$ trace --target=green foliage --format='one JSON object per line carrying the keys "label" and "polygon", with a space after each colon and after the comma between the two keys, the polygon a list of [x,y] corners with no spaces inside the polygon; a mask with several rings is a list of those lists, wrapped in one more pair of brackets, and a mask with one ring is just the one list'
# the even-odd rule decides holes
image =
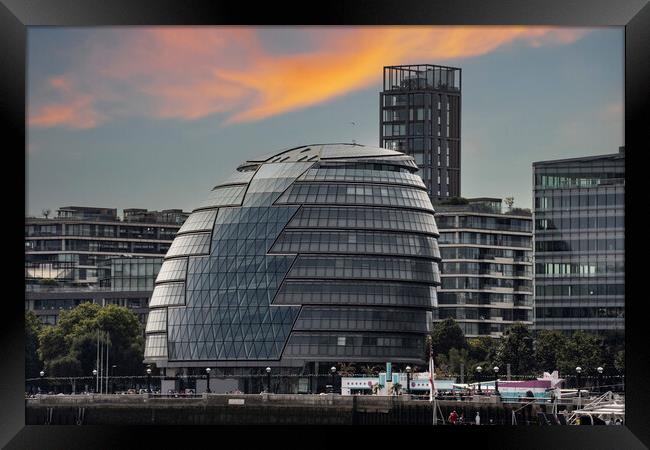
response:
{"label": "green foliage", "polygon": [[52,377],[79,376],[83,375],[81,365],[78,359],[73,355],[68,354],[48,361],[46,364],[46,373]]}
{"label": "green foliage", "polygon": [[[82,373],[86,374],[90,374],[96,367],[97,341],[97,332],[89,332],[84,334],[74,335],[71,340],[70,354],[76,355],[76,357],[80,365]],[[112,352],[112,345],[109,351],[109,353]],[[108,356],[112,359],[112,354]]]}
{"label": "green foliage", "polygon": [[431,342],[434,355],[447,354],[452,348],[461,349],[467,349],[468,347],[462,330],[455,320],[448,318],[443,321],[436,323],[431,334]]}
{"label": "green foliage", "polygon": [[356,372],[356,367],[354,364],[348,363],[343,363],[339,366],[338,370],[338,374],[341,376],[350,376],[355,374]]}
{"label": "green foliage", "polygon": [[497,340],[487,336],[480,337],[467,339],[469,354],[469,358],[480,364],[484,364],[495,359],[497,344]]}
{"label": "green foliage", "polygon": [[43,366],[38,351],[38,336],[43,327],[39,319],[33,312],[30,311],[25,313],[25,378],[31,378],[38,377]]}
{"label": "green foliage", "polygon": [[461,363],[465,365],[465,372],[471,370],[471,366],[475,363],[469,357],[469,351],[466,349],[461,349],[453,348],[449,350],[448,354],[440,354],[436,359],[437,369],[446,376],[460,374]]}
{"label": "green foliage", "polygon": [[615,369],[621,373],[625,373],[625,350],[619,350],[616,354],[614,361],[614,365]]}
{"label": "green foliage", "polygon": [[481,365],[485,374],[495,365],[500,367],[500,374],[505,374],[507,364],[511,364],[511,374],[516,375],[540,375],[544,372],[560,371],[560,375],[574,375],[576,366],[581,366],[585,375],[595,375],[597,366],[613,368],[622,373],[624,369],[624,337],[622,333],[612,333],[601,336],[580,331],[568,336],[558,331],[542,330],[533,335],[525,325],[517,323],[508,328],[501,339],[494,339],[486,336],[482,337],[465,339],[460,328],[452,318],[436,324],[430,336],[436,364],[436,373],[440,376],[459,375],[460,365],[464,364],[467,381],[476,381],[476,366]]}
{"label": "green foliage", "polygon": [[597,367],[603,364],[601,352],[602,348],[602,338],[582,331],[576,331],[567,341],[566,346],[559,352],[558,359],[558,365],[561,373],[568,374],[575,374],[575,367],[580,366],[583,370],[583,374],[595,374]]}
{"label": "green foliage", "polygon": [[464,205],[469,203],[469,202],[466,198],[460,197],[452,197],[447,200],[441,202],[441,204],[446,205]]}
{"label": "green foliage", "polygon": [[536,368],[536,363],[533,344],[533,339],[529,330],[524,324],[516,323],[508,328],[498,343],[494,363],[502,369],[505,369],[507,363],[511,364],[511,373],[520,374],[526,374],[533,373]]}
{"label": "green foliage", "polygon": [[63,332],[59,327],[53,326],[49,327],[44,327],[38,335],[38,354],[41,361],[46,362],[56,358],[66,353],[68,348],[68,347],[65,341],[65,336]]}
{"label": "green foliage", "polygon": [[364,366],[360,368],[360,372],[365,375],[368,376],[374,376],[378,374],[382,369],[382,367],[380,366],[374,365],[376,366],[368,365],[364,365]]}
{"label": "green foliage", "polygon": [[601,365],[607,370],[611,370],[613,368],[622,373],[622,369],[616,368],[616,360],[619,356],[619,352],[624,351],[624,345],[625,343],[623,331],[611,331],[603,336],[602,361]]}
{"label": "green foliage", "polygon": [[537,362],[537,366],[541,372],[545,371],[550,373],[555,370],[559,370],[559,356],[564,353],[567,345],[567,337],[559,331],[551,330],[542,330],[538,332],[535,344],[535,354]]}
{"label": "green foliage", "polygon": [[127,308],[111,305],[103,307],[93,303],[84,303],[71,310],[62,312],[57,325],[43,329],[39,335],[39,355],[46,366],[50,375],[54,376],[53,369],[62,376],[74,376],[74,374],[89,374],[96,365],[97,343],[97,329],[108,333],[108,339],[101,337],[102,341],[109,346],[109,365],[116,365],[115,375],[139,374],[142,370],[143,350],[144,344],[142,327],[136,315]]}

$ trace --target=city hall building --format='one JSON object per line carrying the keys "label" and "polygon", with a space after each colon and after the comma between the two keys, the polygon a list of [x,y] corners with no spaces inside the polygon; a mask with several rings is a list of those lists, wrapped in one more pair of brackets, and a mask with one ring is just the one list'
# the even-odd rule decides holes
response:
{"label": "city hall building", "polygon": [[[434,210],[413,158],[398,151],[350,144],[325,144],[293,148],[244,162],[228,179],[218,184],[182,226],[165,257],[152,296],[146,330],[145,362],[159,366],[168,378],[205,374],[205,368],[210,367],[214,376],[234,376],[241,391],[256,392],[265,387],[266,366],[276,375],[327,374],[333,365],[345,362],[373,364],[425,364],[425,336],[430,330],[438,285],[440,256]],[[283,391],[300,392],[300,388],[288,381]],[[320,389],[310,381],[309,391]]]}

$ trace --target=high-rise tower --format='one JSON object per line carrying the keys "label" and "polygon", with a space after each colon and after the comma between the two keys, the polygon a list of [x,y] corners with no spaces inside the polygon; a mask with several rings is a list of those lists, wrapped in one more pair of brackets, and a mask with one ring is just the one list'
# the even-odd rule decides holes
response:
{"label": "high-rise tower", "polygon": [[461,69],[457,68],[425,64],[425,65],[384,66],[383,83],[383,90],[380,94],[380,146],[386,148],[403,152],[413,156],[420,169],[420,174],[434,203],[441,200],[460,196],[460,157],[461,145],[460,141],[461,117]]}

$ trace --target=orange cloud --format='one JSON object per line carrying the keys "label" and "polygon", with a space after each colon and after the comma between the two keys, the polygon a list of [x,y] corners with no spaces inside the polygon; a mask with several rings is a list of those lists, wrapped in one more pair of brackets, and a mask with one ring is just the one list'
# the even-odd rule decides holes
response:
{"label": "orange cloud", "polygon": [[94,128],[106,120],[105,116],[94,108],[94,98],[90,95],[86,94],[82,94],[73,90],[69,79],[61,76],[50,78],[49,83],[53,88],[61,93],[64,98],[58,102],[47,103],[36,107],[34,112],[29,114],[28,125],[36,127],[48,127],[61,126],[76,129],[83,129]]}
{"label": "orange cloud", "polygon": [[[298,28],[294,30],[298,45],[309,36],[310,48],[285,53],[269,52],[259,29],[248,27],[173,27],[126,30],[115,45],[98,39],[86,45],[88,51],[84,64],[68,73],[75,74],[75,84],[66,78],[51,78],[50,86],[66,94],[60,102],[39,107],[29,125],[45,127],[61,125],[78,128],[93,127],[114,116],[129,115],[159,118],[192,120],[218,113],[226,114],[226,124],[259,120],[322,103],[360,89],[369,87],[381,80],[383,66],[410,63],[443,63],[483,55],[515,42],[535,47],[546,45],[564,45],[579,39],[588,30],[545,27],[356,27]],[[98,103],[104,105],[99,115]]]}

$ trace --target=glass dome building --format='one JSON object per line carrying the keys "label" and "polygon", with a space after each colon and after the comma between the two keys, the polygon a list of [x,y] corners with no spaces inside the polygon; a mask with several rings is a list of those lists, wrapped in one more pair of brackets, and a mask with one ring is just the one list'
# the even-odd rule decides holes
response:
{"label": "glass dome building", "polygon": [[291,368],[296,373],[318,373],[318,364],[347,363],[394,363],[425,364],[425,337],[432,324],[432,311],[436,301],[436,287],[440,285],[438,235],[432,204],[413,158],[397,151],[351,144],[318,144],[289,149],[247,161],[239,166],[230,178],[217,185],[187,219],[170,247],[157,278],[146,326],[145,362],[178,373],[197,372],[207,367],[257,372],[266,367]]}

